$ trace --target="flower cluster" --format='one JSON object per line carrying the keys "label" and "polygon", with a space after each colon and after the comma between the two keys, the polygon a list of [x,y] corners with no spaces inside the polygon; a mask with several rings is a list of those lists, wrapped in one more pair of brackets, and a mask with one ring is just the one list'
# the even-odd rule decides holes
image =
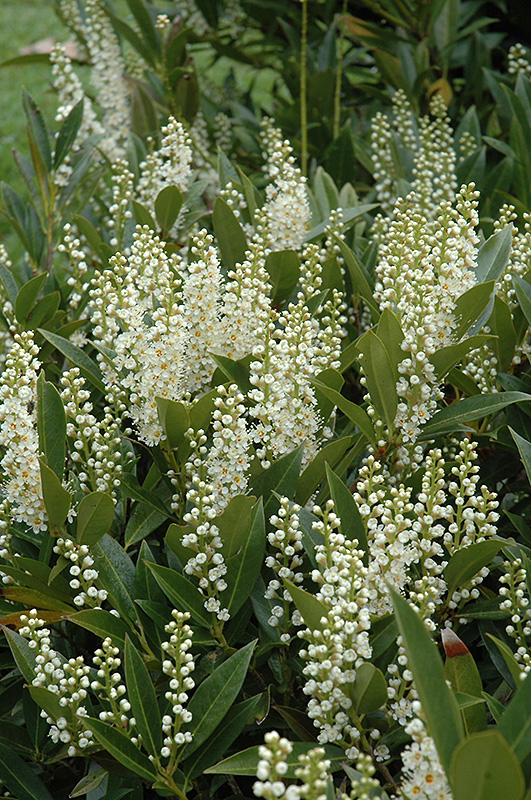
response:
{"label": "flower cluster", "polygon": [[94,560],[87,545],[77,545],[72,540],[59,537],[54,546],[54,552],[61,556],[71,563],[69,570],[71,576],[70,587],[79,592],[74,598],[74,604],[79,607],[100,608],[102,603],[107,599],[107,590],[98,588],[94,585],[99,576],[98,570],[94,568]]}
{"label": "flower cluster", "polygon": [[503,566],[504,574],[499,578],[502,585],[499,590],[501,598],[500,609],[511,613],[510,622],[506,627],[507,634],[514,639],[517,648],[514,655],[522,670],[521,678],[524,678],[531,670],[531,655],[529,645],[531,633],[531,612],[527,582],[527,572],[520,557],[510,561],[504,561]]}
{"label": "flower cluster", "polygon": [[234,383],[227,387],[223,386],[218,387],[218,396],[215,401],[215,410],[213,414],[213,441],[206,460],[206,471],[213,494],[213,505],[220,514],[233,496],[245,493],[248,479],[250,437],[246,421],[246,411],[243,395]]}
{"label": "flower cluster", "polygon": [[[413,739],[413,743],[406,746],[401,755],[403,763],[404,778],[400,786],[403,796],[425,800],[452,800],[452,794],[443,768],[433,740],[427,733],[425,726],[421,719],[417,717],[409,722],[405,730]],[[420,703],[415,702],[416,713],[420,712]]]}
{"label": "flower cluster", "polygon": [[165,736],[161,756],[168,759],[177,748],[192,740],[191,732],[181,730],[183,724],[188,725],[191,721],[192,715],[184,706],[188,699],[188,692],[196,686],[191,675],[195,667],[192,654],[188,652],[192,644],[192,630],[186,623],[189,618],[189,614],[172,610],[173,619],[165,626],[165,630],[169,635],[169,639],[162,643],[161,647],[165,655],[162,665],[163,672],[170,678],[169,689],[165,694],[166,700],[170,703],[172,715],[166,714],[162,717],[163,732]]}
{"label": "flower cluster", "polygon": [[282,600],[282,605],[273,606],[269,624],[273,627],[281,627],[285,630],[280,636],[281,641],[289,641],[290,636],[286,629],[290,624],[289,608],[292,600],[289,590],[285,588],[281,589],[283,580],[288,580],[295,584],[301,584],[305,575],[299,569],[303,563],[303,555],[302,533],[300,529],[299,518],[300,507],[296,504],[291,504],[287,497],[281,497],[279,511],[270,518],[270,523],[276,528],[266,536],[274,554],[266,556],[266,566],[274,571],[276,577],[270,580],[265,592],[265,598],[270,599],[278,598]]}
{"label": "flower cluster", "polygon": [[[119,656],[119,648],[113,644],[111,638],[107,637],[102,641],[102,647],[96,650],[92,661],[97,669],[97,680],[92,680],[91,689],[96,693],[103,704],[108,706],[107,710],[99,711],[99,719],[104,722],[109,722],[121,729],[126,729],[130,735],[136,723],[135,718],[129,716],[131,706],[125,695],[127,690],[120,672],[121,660]],[[139,736],[131,736],[131,742],[139,744]]]}
{"label": "flower cluster", "polygon": [[330,762],[324,758],[325,753],[323,748],[313,748],[297,758],[301,765],[295,771],[295,775],[303,783],[286,785],[286,775],[288,771],[288,759],[293,750],[293,744],[287,739],[281,736],[275,731],[270,731],[263,736],[265,744],[259,746],[259,760],[256,773],[258,779],[253,785],[253,792],[256,797],[261,797],[267,800],[326,800],[327,794],[327,778],[330,767]]}

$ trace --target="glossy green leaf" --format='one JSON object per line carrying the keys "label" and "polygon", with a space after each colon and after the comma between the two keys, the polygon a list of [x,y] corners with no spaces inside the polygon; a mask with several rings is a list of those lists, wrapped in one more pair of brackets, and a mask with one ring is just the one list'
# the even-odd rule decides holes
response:
{"label": "glossy green leaf", "polygon": [[66,418],[63,403],[58,391],[53,384],[46,381],[42,372],[37,381],[37,425],[40,449],[44,454],[47,466],[55,473],[59,481],[62,481],[64,470],[66,447]]}
{"label": "glossy green leaf", "polygon": [[[334,369],[329,368],[318,373],[315,379],[321,384],[323,384],[333,389],[337,392],[340,392],[344,384],[344,379],[340,372]],[[334,402],[321,393],[317,385],[314,384],[314,390],[321,419],[326,422],[335,408]]]}
{"label": "glossy green leaf", "polygon": [[44,710],[54,721],[64,716],[69,722],[73,721],[72,709],[68,706],[64,707],[60,705],[58,696],[43,686],[29,686],[28,688],[32,698],[37,705]]}
{"label": "glossy green leaf", "polygon": [[176,571],[169,568],[149,563],[148,566],[160,587],[174,607],[184,612],[188,611],[197,622],[205,627],[210,628],[211,622],[211,614],[204,609],[204,598],[196,587],[188,580]]}
{"label": "glossy green leaf", "polygon": [[193,738],[191,743],[186,746],[182,754],[183,759],[187,758],[200,747],[213,732],[230,709],[240,690],[245,679],[256,643],[256,639],[236,652],[225,661],[209,676],[199,686],[187,706],[192,715],[190,726]]}
{"label": "glossy green leaf", "polygon": [[39,108],[34,100],[24,88],[22,95],[23,105],[26,118],[28,124],[27,129],[36,171],[39,171],[35,162],[34,147],[38,154],[43,167],[47,171],[51,170],[52,162],[49,137],[44,118]]}
{"label": "glossy green leaf", "polygon": [[528,323],[531,325],[531,284],[516,274],[513,274],[512,279],[517,298],[521,309]]}
{"label": "glossy green leaf", "polygon": [[131,629],[125,620],[112,614],[108,611],[101,609],[86,609],[68,616],[69,621],[97,635],[102,639],[110,637],[115,645],[123,649],[125,642],[125,638],[127,634],[131,635]]}
{"label": "glossy green leaf", "polygon": [[307,627],[312,631],[317,630],[322,631],[328,623],[328,608],[314,595],[310,593],[286,579],[283,582],[288,590],[297,609],[301,615]]}
{"label": "glossy green leaf", "polygon": [[245,234],[233,211],[221,197],[217,197],[214,206],[212,218],[212,222],[216,239],[221,255],[223,264],[229,269],[233,269],[237,263],[243,263],[247,246]]}
{"label": "glossy green leaf", "polygon": [[398,366],[407,355],[401,346],[404,336],[400,324],[396,315],[387,307],[382,313],[377,326],[376,331],[377,336],[382,342],[389,356],[394,372],[396,383],[399,377]]}
{"label": "glossy green leaf", "polygon": [[98,788],[108,774],[107,770],[102,768],[97,768],[89,772],[82,778],[78,782],[69,794],[70,799],[83,796],[92,792]]}
{"label": "glossy green leaf", "polygon": [[460,296],[457,300],[454,313],[457,323],[453,333],[456,339],[459,340],[466,335],[470,329],[485,312],[486,318],[491,313],[487,310],[495,288],[495,282],[491,280],[490,282],[478,284],[472,287]]}
{"label": "glossy green leaf", "polygon": [[29,587],[10,585],[0,586],[0,597],[31,607],[61,612],[67,614],[72,611],[72,607],[59,599],[51,595]]}
{"label": "glossy green leaf", "polygon": [[93,492],[83,497],[78,507],[77,516],[76,542],[79,544],[85,544],[91,546],[97,542],[107,533],[109,533],[114,517],[114,502],[110,495],[102,492]]}
{"label": "glossy green leaf", "polygon": [[0,741],[0,780],[16,800],[53,800],[52,795],[27,763],[14,752],[12,748]]}
{"label": "glossy green leaf", "polygon": [[456,589],[464,587],[482,568],[490,563],[494,557],[504,545],[504,541],[500,539],[488,539],[481,542],[456,550],[452,555],[444,571],[444,576],[448,590],[448,597],[451,598]]}
{"label": "glossy green leaf", "polygon": [[39,459],[42,489],[44,502],[49,522],[52,527],[60,529],[64,526],[70,507],[71,501],[71,495],[62,485],[56,474],[50,467],[45,464],[43,458]]}
{"label": "glossy green leaf", "polygon": [[188,778],[192,780],[202,774],[204,770],[220,759],[241,733],[260,701],[262,695],[256,695],[234,705],[215,730],[201,746],[188,758],[182,764],[182,770]]}
{"label": "glossy green leaf", "polygon": [[499,731],[490,730],[473,734],[457,746],[452,758],[450,778],[454,800],[516,800],[522,800],[525,788],[525,781],[516,756]]}
{"label": "glossy green leaf", "polygon": [[486,713],[482,696],[483,688],[479,671],[472,655],[462,640],[449,627],[442,630],[442,640],[446,655],[444,670],[445,678],[449,680],[454,691],[481,700],[481,705],[464,706],[460,706],[465,730],[467,734],[485,729],[487,725]]}
{"label": "glossy green leaf", "polygon": [[375,712],[385,704],[388,698],[387,689],[387,684],[383,673],[370,662],[364,662],[356,671],[356,676],[350,694],[354,707],[358,714],[367,714]]}
{"label": "glossy green leaf", "polygon": [[398,400],[396,385],[397,381],[395,376],[396,370],[382,341],[373,331],[369,330],[358,341],[358,348],[363,357],[361,362],[366,382],[366,386],[371,398],[371,401],[381,417],[391,432],[394,428],[394,423],[396,415]]}
{"label": "glossy green leaf", "polygon": [[27,330],[33,330],[49,323],[54,317],[59,307],[61,300],[61,295],[59,290],[46,295],[38,301],[28,315],[26,321],[22,326]]}
{"label": "glossy green leaf", "polygon": [[438,380],[440,380],[457,364],[464,360],[468,353],[486,343],[495,341],[491,335],[479,334],[467,338],[460,342],[441,348],[430,356],[430,360],[434,368]]}
{"label": "glossy green leaf", "polygon": [[13,277],[13,272],[2,263],[0,263],[0,280],[5,290],[6,294],[13,306],[16,305],[15,304],[19,289]]}
{"label": "glossy green leaf", "polygon": [[[256,503],[256,497],[245,495],[235,495],[229,502],[221,515],[216,517],[216,525],[223,543],[223,553],[226,560],[237,554],[245,546],[256,510],[253,515],[252,510]],[[169,526],[173,528],[178,526]]]}
{"label": "glossy green leaf", "polygon": [[249,368],[241,361],[236,361],[228,357],[211,353],[212,357],[219,368],[229,381],[236,383],[244,394],[248,394],[252,387],[249,378]]}
{"label": "glossy green leaf", "polygon": [[321,383],[314,379],[312,383],[319,391],[331,400],[359,429],[371,443],[376,443],[374,428],[372,422],[366,411],[359,406],[350,401],[334,389]]}
{"label": "glossy green leaf", "polygon": [[81,125],[83,118],[84,101],[82,97],[81,100],[73,106],[61,126],[57,135],[53,160],[53,166],[55,170],[60,166],[71,149],[75,141]]}
{"label": "glossy green leaf", "polygon": [[24,284],[18,293],[15,304],[15,316],[18,322],[23,323],[26,321],[37,300],[38,295],[46,282],[49,275],[45,272],[37,275]]}
{"label": "glossy green leaf", "polygon": [[167,519],[167,515],[141,502],[137,502],[134,506],[133,510],[127,522],[124,537],[124,547],[126,550],[149,535],[161,525]]}
{"label": "glossy green leaf", "polygon": [[98,585],[102,586],[107,591],[110,602],[123,617],[132,621],[136,619],[136,609],[133,601],[135,568],[131,560],[117,541],[107,533],[90,549],[96,562],[95,566],[99,573]]}
{"label": "glossy green leaf", "polygon": [[132,712],[136,722],[136,727],[142,738],[145,749],[158,759],[162,745],[162,721],[152,680],[142,658],[131,642],[130,638],[126,636],[124,661],[127,690],[127,696],[131,704]]}
{"label": "glossy green leaf", "polygon": [[415,684],[429,731],[434,740],[442,764],[448,776],[450,769],[450,763],[453,751],[463,738],[463,727],[460,713],[454,697],[446,683],[443,670],[443,663],[435,646],[422,621],[409,604],[397,592],[390,588],[398,627],[402,637],[408,660],[408,665],[413,673]]}
{"label": "glossy green leaf", "polygon": [[[211,774],[245,776],[255,777],[259,759],[259,745],[248,748],[225,759],[214,766],[205,770],[203,774]],[[315,742],[293,742],[292,752],[286,756],[286,762],[288,766],[286,777],[292,779],[296,779],[295,770],[301,767],[299,756],[306,753],[315,746]],[[345,758],[343,749],[333,745],[325,745],[325,758],[331,762],[331,771],[341,768],[341,763]]]}
{"label": "glossy green leaf", "polygon": [[249,532],[238,554],[227,560],[227,572],[225,576],[227,587],[222,596],[222,602],[226,603],[232,617],[236,614],[250,594],[262,567],[265,549],[266,538],[265,521],[261,498],[255,505],[251,513]]}
{"label": "glossy green leaf", "polygon": [[272,305],[276,306],[286,299],[289,298],[299,282],[301,266],[299,256],[294,250],[282,250],[269,253],[266,259],[265,266],[272,288],[270,293]]}
{"label": "glossy green leaf", "polygon": [[157,221],[163,233],[167,235],[171,230],[183,205],[183,196],[177,187],[173,185],[169,185],[162,189],[156,197],[154,206]]}
{"label": "glossy green leaf", "polygon": [[531,400],[531,395],[520,392],[510,391],[509,392],[484,394],[466,398],[450,405],[438,412],[422,427],[421,441],[454,432],[459,425],[479,419],[494,414],[513,403],[525,402]]}
{"label": "glossy green leaf", "polygon": [[504,372],[510,367],[514,354],[516,343],[516,334],[513,323],[513,319],[511,311],[506,303],[499,297],[495,295],[493,310],[488,322],[490,328],[492,333],[496,337],[490,342],[490,346],[496,356],[498,363],[498,370]]}
{"label": "glossy green leaf", "polygon": [[278,505],[278,501],[273,493],[290,498],[294,496],[298,482],[304,446],[302,445],[278,459],[270,467],[255,478],[250,487],[252,494],[263,497],[264,505],[264,512],[266,519],[270,517],[274,509]]}
{"label": "glossy green leaf", "polygon": [[351,249],[338,237],[332,234],[332,238],[340,250],[351,279],[353,292],[354,296],[360,295],[368,305],[374,320],[379,319],[379,311],[373,295],[374,289],[371,279],[365,269],[358,261]]}
{"label": "glossy green leaf", "polygon": [[161,492],[156,492],[146,489],[138,483],[137,477],[130,473],[122,473],[120,480],[122,490],[126,496],[143,503],[164,515],[165,518],[172,516],[172,512],[161,499]]}
{"label": "glossy green leaf", "polygon": [[84,717],[84,725],[92,731],[97,740],[114,758],[128,769],[142,778],[151,782],[155,781],[157,775],[156,768],[140,749],[131,742],[128,736],[117,729],[99,720],[88,717]]}
{"label": "glossy green leaf", "polygon": [[522,672],[522,669],[516,660],[513,652],[509,646],[503,641],[497,637],[489,633],[487,633],[488,638],[492,641],[501,655],[509,672],[513,679],[515,685],[518,686]]}
{"label": "glossy green leaf", "polygon": [[356,502],[353,497],[351,492],[345,484],[334,472],[327,463],[326,470],[326,474],[330,492],[331,499],[333,500],[335,513],[340,517],[341,521],[340,531],[350,541],[357,540],[359,547],[364,553],[363,560],[366,566],[368,563],[368,548],[367,533]]}
{"label": "glossy green leaf", "polygon": [[10,648],[18,668],[27,683],[31,684],[35,676],[35,662],[36,654],[34,650],[30,648],[28,640],[19,634],[6,627],[1,627]]}
{"label": "glossy green leaf", "polygon": [[498,723],[500,731],[514,751],[522,767],[526,779],[531,779],[531,716],[529,712],[531,705],[531,677],[528,675],[523,682],[519,680],[517,692],[512,698],[509,705],[505,708],[502,716]]}
{"label": "glossy green leaf", "polygon": [[186,441],[185,433],[190,427],[190,419],[188,411],[186,407],[183,403],[165,398],[157,397],[156,401],[159,420],[169,445],[173,449],[178,448],[182,443]]}
{"label": "glossy green leaf", "polygon": [[295,497],[295,501],[300,505],[305,505],[321,483],[324,477],[327,465],[336,466],[352,443],[352,436],[348,436],[338,438],[324,446],[306,468],[300,477]]}
{"label": "glossy green leaf", "polygon": [[137,201],[133,200],[132,203],[133,211],[136,223],[142,226],[147,226],[150,230],[155,231],[157,230],[157,225],[148,209],[143,205]]}
{"label": "glossy green leaf", "polygon": [[529,481],[531,482],[531,443],[518,434],[518,433],[511,428],[509,428],[512,437],[516,444],[523,464]]}
{"label": "glossy green leaf", "polygon": [[83,375],[88,378],[97,389],[103,393],[105,392],[105,388],[99,366],[82,350],[76,345],[59,335],[43,329],[39,327],[38,332],[67,358],[71,362],[80,369]]}
{"label": "glossy green leaf", "polygon": [[[352,208],[346,209],[342,209],[342,215],[341,219],[343,224],[348,227],[352,227],[347,223],[350,223],[378,207],[378,204],[365,204]],[[331,225],[328,218],[309,231],[305,237],[305,241],[311,241],[323,235]]]}
{"label": "glossy green leaf", "polygon": [[492,234],[483,244],[478,251],[477,262],[477,266],[475,271],[477,283],[481,284],[492,281],[496,281],[500,278],[508,263],[511,250],[513,231],[513,225],[509,224],[503,229]]}

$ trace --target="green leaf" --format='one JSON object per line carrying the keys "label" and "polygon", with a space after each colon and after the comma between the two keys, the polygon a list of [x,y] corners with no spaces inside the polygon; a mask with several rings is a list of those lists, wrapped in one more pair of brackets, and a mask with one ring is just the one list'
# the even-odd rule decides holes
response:
{"label": "green leaf", "polygon": [[264,556],[266,539],[265,522],[262,500],[261,498],[255,505],[251,513],[250,527],[249,534],[244,541],[238,554],[227,560],[227,572],[225,576],[227,587],[222,596],[222,603],[226,604],[232,616],[236,614],[252,591],[262,566]]}
{"label": "green leaf", "polygon": [[518,434],[518,433],[509,427],[511,435],[516,444],[529,481],[531,484],[531,443]]}
{"label": "green leaf", "polygon": [[[225,759],[212,767],[205,770],[203,774],[211,774],[245,776],[255,777],[259,759],[259,745],[248,748]],[[286,756],[288,770],[285,777],[296,780],[295,770],[302,766],[298,756],[306,753],[315,746],[315,742],[293,742],[292,752]],[[331,767],[332,771],[340,769],[345,758],[343,749],[333,745],[325,745],[325,758],[331,761]]]}
{"label": "green leaf", "polygon": [[78,507],[77,516],[77,521],[76,540],[77,544],[85,544],[91,546],[100,540],[105,534],[109,532],[114,518],[114,502],[110,495],[102,492],[93,492],[83,497]]}
{"label": "green leaf", "polygon": [[24,761],[9,747],[0,741],[0,780],[14,797],[18,800],[53,800],[52,796],[42,782],[35,774],[28,763]]}
{"label": "green leaf", "polygon": [[444,571],[444,576],[447,586],[449,599],[457,589],[464,587],[483,567],[489,564],[505,543],[502,539],[488,539],[481,542],[456,550],[451,557]]}
{"label": "green leaf", "polygon": [[334,389],[321,383],[317,380],[312,380],[312,385],[333,402],[359,429],[371,443],[375,444],[376,441],[374,429],[372,422],[366,411],[350,401]]}
{"label": "green leaf", "polygon": [[13,277],[11,270],[7,268],[4,264],[0,262],[0,279],[5,290],[6,294],[13,306],[15,305],[19,289]]}
{"label": "green leaf", "polygon": [[305,505],[321,483],[325,474],[325,470],[328,464],[336,466],[352,443],[352,436],[347,436],[336,439],[324,446],[306,468],[300,477],[295,497],[295,501],[301,505]]}
{"label": "green leaf", "polygon": [[[31,96],[23,89],[23,105],[28,125],[27,129],[30,140],[30,145],[33,144],[35,149],[38,153],[43,166],[48,172],[51,168],[52,162],[49,137],[45,122],[42,114],[39,108]],[[32,147],[32,156],[35,160]],[[35,163],[36,170],[37,166]]]}
{"label": "green leaf", "polygon": [[493,310],[488,322],[491,331],[497,338],[493,339],[490,345],[498,361],[498,370],[504,372],[510,367],[514,354],[516,343],[516,335],[511,311],[506,303],[499,297],[495,295]]}
{"label": "green leaf", "polygon": [[159,527],[167,518],[165,514],[141,502],[137,502],[128,520],[124,536],[124,549],[126,550],[130,547],[143,539]]}
{"label": "green leaf", "polygon": [[211,614],[204,609],[204,598],[196,587],[188,580],[176,571],[169,568],[149,563],[147,565],[153,574],[159,585],[162,590],[171,602],[173,606],[183,612],[187,611],[201,625],[210,629],[211,623]]}
{"label": "green leaf", "polygon": [[372,401],[379,415],[385,422],[389,430],[393,431],[397,409],[398,399],[396,387],[397,380],[395,376],[396,368],[393,367],[390,357],[382,341],[373,331],[369,330],[358,341],[358,348],[363,357],[361,363],[366,381],[366,386]]}
{"label": "green leaf", "polygon": [[46,295],[40,300],[35,305],[29,314],[26,321],[22,326],[27,330],[34,330],[50,322],[54,317],[59,307],[61,300],[61,295],[58,290]]}
{"label": "green leaf", "polygon": [[32,698],[39,707],[45,710],[48,715],[54,720],[64,717],[70,722],[72,721],[72,710],[68,706],[64,707],[60,705],[58,696],[44,686],[29,686],[28,688]]}
{"label": "green leaf", "polygon": [[108,592],[109,600],[124,618],[134,622],[136,618],[136,608],[133,601],[135,568],[131,560],[119,543],[108,534],[105,534],[91,549],[96,562],[96,568],[99,573],[99,584]]}
{"label": "green leaf", "polygon": [[486,712],[482,696],[483,688],[479,671],[472,655],[462,640],[449,628],[443,628],[442,633],[442,640],[446,655],[444,670],[445,678],[450,681],[454,691],[475,698],[479,698],[481,705],[476,705],[461,707],[465,731],[469,734],[473,732],[485,729],[487,725]]}
{"label": "green leaf", "polygon": [[19,670],[27,683],[30,684],[35,677],[35,662],[36,654],[34,650],[29,647],[28,640],[19,634],[6,627],[2,627],[16,664]]}
{"label": "green leaf", "polygon": [[355,708],[358,714],[369,714],[375,712],[385,704],[388,698],[386,681],[382,672],[369,662],[364,662],[356,671],[356,677],[350,694]]}
{"label": "green leaf", "polygon": [[[352,208],[346,209],[342,209],[342,215],[341,219],[343,224],[349,227],[352,227],[348,223],[352,222],[362,216],[378,207],[378,204],[365,204]],[[308,242],[320,237],[330,229],[330,223],[328,218],[327,218],[309,231],[304,238],[304,241]]]}
{"label": "green leaf", "polygon": [[54,471],[47,466],[42,458],[39,458],[42,490],[44,502],[49,522],[52,527],[60,529],[64,526],[70,507],[72,497],[68,491],[62,486],[61,482]]}
{"label": "green leaf", "polygon": [[131,635],[131,629],[124,619],[116,616],[108,611],[101,609],[86,609],[69,615],[68,620],[85,629],[90,631],[103,639],[110,637],[115,645],[123,649],[125,643],[125,639],[127,634]]}
{"label": "green leaf", "polygon": [[155,767],[147,757],[132,743],[127,735],[105,723],[89,717],[84,717],[83,724],[93,732],[98,742],[104,747],[107,752],[128,769],[142,778],[151,782],[155,781],[157,777],[157,772]]}
{"label": "green leaf", "polygon": [[390,309],[386,308],[382,313],[377,326],[376,331],[378,337],[382,342],[389,356],[394,371],[395,379],[396,383],[399,377],[398,366],[407,355],[401,346],[404,336],[399,322],[397,317]]}
{"label": "green leaf", "polygon": [[157,196],[155,203],[155,212],[157,220],[163,234],[163,238],[170,232],[178,216],[183,204],[183,196],[176,186],[170,185],[162,189]]}
{"label": "green leaf", "polygon": [[[253,508],[256,504],[257,498],[253,496],[237,495],[230,500],[222,514],[216,517],[216,525],[223,543],[223,553],[226,560],[237,554],[244,547],[249,535],[252,522],[258,510]],[[168,535],[171,529],[179,527],[172,524],[168,530]]]}
{"label": "green leaf", "polygon": [[408,665],[413,673],[415,684],[429,731],[434,740],[442,765],[449,776],[452,753],[463,738],[463,727],[460,713],[454,697],[447,685],[444,675],[442,660],[422,621],[406,600],[401,597],[394,589],[388,588],[394,604],[396,618],[408,659]]}
{"label": "green leaf", "polygon": [[70,798],[80,797],[93,791],[99,787],[107,775],[109,774],[106,769],[99,768],[91,771],[81,778],[72,790],[69,795]]}
{"label": "green leaf", "polygon": [[514,273],[512,277],[514,287],[520,307],[528,323],[531,325],[531,286],[528,282]]}
{"label": "green leaf", "polygon": [[362,519],[356,502],[351,492],[345,484],[333,471],[327,463],[326,470],[326,474],[330,492],[331,499],[333,500],[335,513],[340,517],[341,521],[340,529],[345,538],[351,541],[357,539],[359,547],[364,553],[363,558],[364,564],[368,565],[368,554],[369,550],[366,529]]}
{"label": "green leaf", "polygon": [[460,424],[470,422],[496,413],[512,403],[517,403],[531,400],[531,395],[515,391],[507,391],[509,392],[484,394],[466,398],[452,404],[436,413],[423,427],[420,439],[421,441],[454,432]]}
{"label": "green leaf", "polygon": [[498,723],[499,729],[513,750],[521,765],[525,776],[528,780],[531,776],[531,716],[528,711],[531,706],[531,680],[529,673],[523,682],[519,681],[517,685],[518,689]]}
{"label": "green leaf", "polygon": [[99,391],[105,394],[105,388],[99,366],[82,350],[76,345],[55,333],[39,328],[38,332],[68,359],[72,363],[79,368],[84,376],[88,378]]}
{"label": "green leaf", "polygon": [[441,348],[430,356],[430,360],[435,370],[436,376],[438,380],[442,380],[445,376],[454,366],[462,361],[468,353],[486,343],[495,341],[493,336],[482,334],[468,337],[460,342]]}
{"label": "green leaf", "polygon": [[520,682],[520,676],[522,672],[522,668],[515,659],[514,654],[510,647],[503,641],[490,633],[489,633],[487,633],[488,638],[492,641],[501,655],[517,687]]}
{"label": "green leaf", "polygon": [[[344,379],[340,372],[334,369],[329,368],[318,373],[315,379],[320,383],[325,385],[333,389],[340,393],[344,383]],[[335,408],[335,403],[320,392],[318,387],[314,385],[315,394],[322,422],[326,422]]]}
{"label": "green leaf", "polygon": [[169,444],[172,449],[178,448],[183,442],[187,441],[185,435],[186,431],[190,428],[190,419],[188,411],[186,407],[183,403],[165,398],[157,397],[156,401],[159,420]]}
{"label": "green leaf", "polygon": [[15,306],[15,317],[21,324],[25,323],[29,315],[37,300],[37,298],[48,277],[48,273],[42,273],[35,276],[22,286],[17,295]]}
{"label": "green leaf", "polygon": [[59,393],[53,384],[46,381],[42,372],[37,380],[37,424],[40,450],[44,453],[47,465],[55,473],[59,481],[63,479],[66,449],[66,418],[63,403]]}
{"label": "green leaf", "polygon": [[264,497],[264,513],[267,519],[273,512],[274,507],[278,505],[278,501],[273,493],[290,498],[294,497],[299,477],[304,445],[297,448],[276,461],[266,470],[257,476],[252,483],[250,490],[254,495]]}
{"label": "green leaf", "polygon": [[227,659],[209,676],[199,686],[187,706],[192,715],[192,720],[190,727],[193,739],[185,748],[182,754],[183,759],[187,758],[203,744],[228,712],[237,696],[245,679],[252,655],[256,644],[255,639]]}
{"label": "green leaf", "polygon": [[495,282],[492,280],[486,283],[477,284],[460,296],[457,300],[454,311],[454,315],[457,321],[457,325],[453,332],[456,339],[459,340],[465,336],[484,311],[487,318],[489,314],[488,307],[495,288]]}
{"label": "green leaf", "polygon": [[136,727],[142,738],[144,746],[149,753],[155,757],[159,757],[162,744],[162,721],[152,680],[142,658],[130,641],[126,636],[125,647],[125,671],[127,690],[127,696],[131,704],[133,715],[136,721]]}
{"label": "green leaf", "polygon": [[53,161],[53,166],[55,170],[61,165],[75,141],[81,124],[83,119],[83,114],[84,102],[82,98],[71,110],[64,121],[57,136]]}
{"label": "green leaf", "polygon": [[[328,623],[328,608],[314,595],[310,593],[286,579],[283,582],[288,590],[297,609],[301,615],[306,625],[310,631],[322,631]],[[326,622],[321,622],[324,617]]]}
{"label": "green leaf", "polygon": [[362,265],[359,263],[351,249],[338,237],[334,234],[331,234],[334,241],[340,250],[351,278],[353,292],[354,296],[360,295],[369,306],[374,321],[378,320],[379,316],[379,311],[374,299],[374,287],[370,277]]}
{"label": "green leaf", "polygon": [[249,368],[241,361],[236,361],[228,357],[212,353],[211,356],[222,372],[230,381],[236,383],[245,395],[253,388],[249,378]]}
{"label": "green leaf", "polygon": [[487,239],[479,249],[477,259],[477,267],[475,271],[477,283],[482,284],[491,281],[496,281],[500,278],[508,263],[511,250],[513,231],[513,225],[509,224],[502,230],[496,232]]}
{"label": "green leaf", "polygon": [[454,800],[503,800],[507,798],[514,800],[521,800],[525,789],[525,781],[516,756],[499,731],[490,730],[473,734],[456,747],[451,763],[450,778]]}
{"label": "green leaf", "polygon": [[247,246],[247,241],[244,232],[233,211],[221,197],[217,197],[214,206],[212,221],[214,232],[219,248],[224,266],[229,269],[233,269],[237,263],[243,263]]}
{"label": "green leaf", "polygon": [[72,607],[52,595],[29,587],[4,585],[0,589],[0,597],[32,607],[51,610],[61,612],[67,614],[72,611]]}
{"label": "green leaf", "polygon": [[137,201],[133,200],[132,203],[133,211],[136,223],[142,226],[146,226],[153,231],[157,231],[157,225],[151,214],[146,207]]}
{"label": "green leaf", "polygon": [[195,752],[192,756],[182,763],[182,770],[190,781],[202,774],[204,770],[218,760],[228,749],[241,733],[261,700],[261,695],[255,695],[231,707],[230,713],[226,715],[216,729],[203,744]]}
{"label": "green leaf", "polygon": [[150,507],[163,514],[165,518],[172,516],[172,512],[166,507],[160,496],[160,492],[156,493],[148,490],[139,484],[136,476],[130,473],[122,473],[120,480],[122,490],[126,496],[141,502]]}
{"label": "green leaf", "polygon": [[283,250],[269,253],[266,259],[265,266],[272,287],[271,294],[271,302],[274,307],[278,306],[283,301],[291,296],[299,281],[301,265],[299,256],[294,250]]}

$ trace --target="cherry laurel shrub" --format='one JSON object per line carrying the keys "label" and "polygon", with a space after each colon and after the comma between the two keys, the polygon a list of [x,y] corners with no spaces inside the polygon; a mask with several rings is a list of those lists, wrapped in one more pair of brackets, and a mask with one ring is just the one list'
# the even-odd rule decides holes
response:
{"label": "cherry laurel shrub", "polygon": [[[513,203],[493,210],[492,186],[522,184],[525,137],[504,144],[489,188],[478,170],[486,151],[477,114],[454,130],[442,92],[435,93],[421,115],[404,89],[393,92],[390,106],[374,115],[364,157],[375,182],[362,199],[350,182],[340,187],[320,165],[302,176],[290,143],[269,117],[255,133],[248,172],[233,156],[231,120],[189,112],[182,81],[185,43],[174,18],[148,15],[143,3],[129,3],[145,42],[107,6],[88,0],[84,6],[62,1],[61,12],[87,51],[94,91],[89,98],[61,44],[51,52],[52,78],[58,96],[57,131],[50,132],[34,99],[24,96],[31,161],[17,156],[29,193],[3,185],[4,210],[19,241],[12,256],[0,245],[1,320],[0,427],[0,559],[1,589],[0,780],[7,796],[23,800],[102,799],[263,797],[290,800],[523,800],[531,795],[531,653],[529,483],[531,464],[529,329],[531,322],[531,216]],[[518,46],[492,93],[513,107],[522,130],[529,128],[530,64]],[[176,83],[175,108],[165,109],[157,131],[138,130],[166,97]],[[121,46],[120,33],[143,53],[143,65]],[[237,4],[226,4],[233,28],[238,26]],[[191,3],[187,19],[200,27]]]}

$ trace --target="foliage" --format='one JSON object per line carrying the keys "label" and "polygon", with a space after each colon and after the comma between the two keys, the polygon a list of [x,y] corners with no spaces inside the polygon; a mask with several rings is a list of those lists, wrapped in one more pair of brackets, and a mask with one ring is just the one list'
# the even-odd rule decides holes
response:
{"label": "foliage", "polygon": [[20,254],[0,249],[2,371],[0,375],[0,554],[1,590],[0,783],[17,800],[177,797],[376,798],[525,799],[531,793],[530,680],[531,451],[529,345],[531,318],[529,156],[531,69],[522,45],[490,64],[491,47],[504,41],[479,3],[322,3],[302,36],[300,3],[188,3],[162,12],[141,0],[127,0],[127,15],[98,0],[61,0],[57,8],[91,66],[92,91],[87,93],[60,44],[49,57],[58,106],[53,125],[26,91],[23,102],[30,158],[16,157],[24,188],[2,184],[3,212],[20,244]]}

